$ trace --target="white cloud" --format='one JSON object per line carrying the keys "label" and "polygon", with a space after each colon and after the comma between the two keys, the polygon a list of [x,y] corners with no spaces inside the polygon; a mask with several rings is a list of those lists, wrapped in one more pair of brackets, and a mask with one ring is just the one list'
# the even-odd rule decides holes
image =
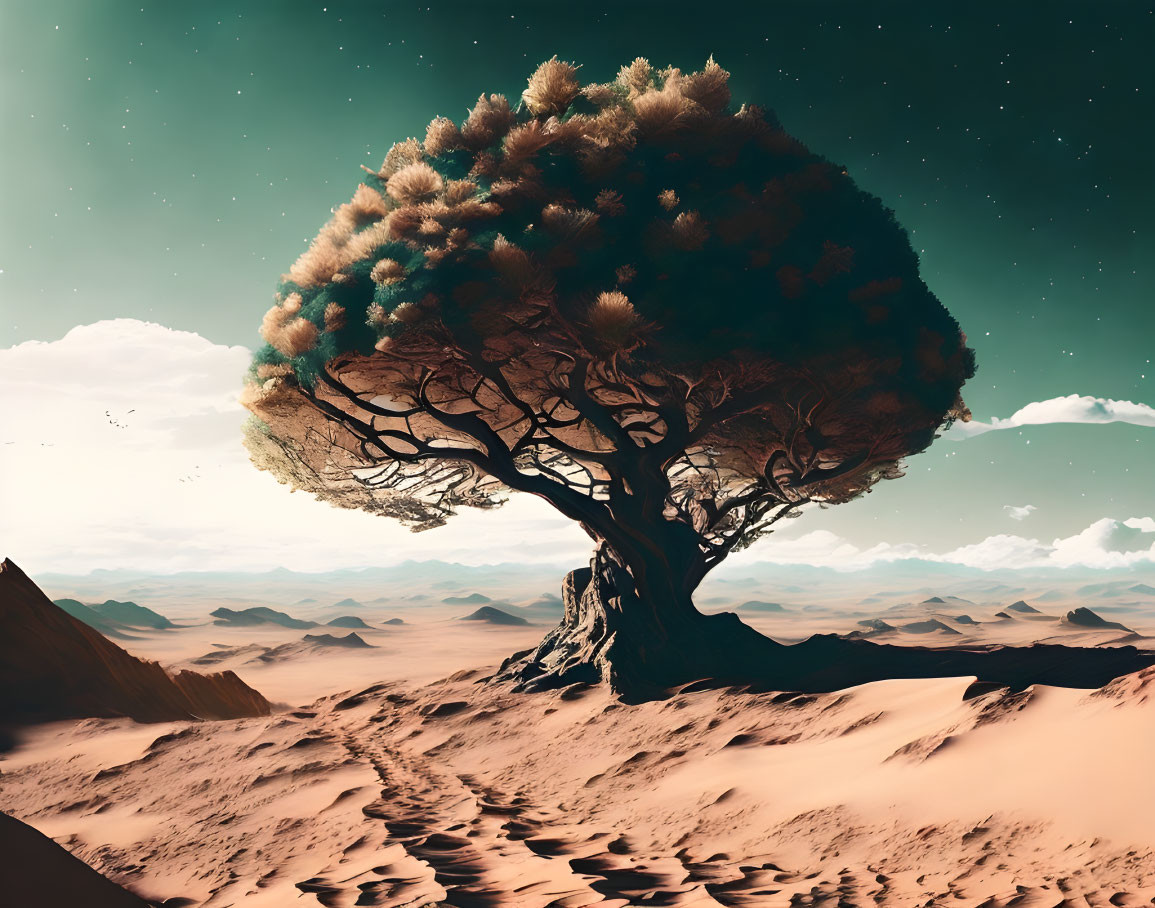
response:
{"label": "white cloud", "polygon": [[1059,568],[1077,566],[1106,569],[1124,568],[1141,563],[1155,563],[1155,518],[1132,518],[1125,520],[1102,518],[1073,536],[1054,539],[1049,543],[1016,535],[998,534],[944,553],[937,553],[922,545],[881,543],[864,550],[828,530],[814,531],[793,539],[777,539],[773,536],[745,555],[744,561],[825,566],[844,571],[856,571],[879,564],[911,559],[961,565],[983,570],[1041,568]]}
{"label": "white cloud", "polygon": [[1138,562],[1155,561],[1155,518],[1134,518],[1124,521],[1105,518],[1097,521],[1075,536],[1054,540],[1049,558],[1052,563],[1064,567],[1078,565],[1105,568],[1122,568]]}
{"label": "white cloud", "polygon": [[960,547],[944,554],[925,556],[930,560],[962,565],[985,570],[1008,569],[1045,566],[1052,549],[1036,540],[1014,535],[998,534],[986,538],[979,542]]}
{"label": "white cloud", "polygon": [[281,565],[306,570],[393,563],[406,558],[440,558],[468,563],[526,560],[578,564],[588,556],[589,543],[579,529],[533,497],[515,495],[498,514],[466,511],[439,529],[415,535],[391,520],[331,507],[281,485],[249,464],[239,433],[246,413],[236,400],[251,354],[245,347],[217,345],[199,335],[134,320],[122,319],[77,327],[55,342],[30,342],[0,351],[0,387],[5,388],[0,438],[0,550],[29,571],[85,572],[94,568],[129,567],[161,571],[185,569],[264,569]]}
{"label": "white cloud", "polygon": [[815,530],[793,538],[784,538],[776,533],[733,560],[751,562],[765,562],[777,564],[802,564],[831,567],[848,571],[863,569],[877,563],[923,556],[923,550],[915,544],[899,544],[881,543],[863,550],[829,530]]}
{"label": "white cloud", "polygon": [[1155,427],[1155,409],[1146,404],[1071,394],[1067,396],[1029,403],[1005,419],[996,417],[988,423],[975,420],[955,423],[943,434],[943,438],[957,441],[994,431],[1024,426],[1060,423],[1079,424],[1102,424],[1120,422],[1146,427]]}
{"label": "white cloud", "polygon": [[1004,505],[1003,509],[1012,520],[1021,521],[1028,517],[1033,511],[1037,510],[1036,506],[1028,504],[1023,506]]}

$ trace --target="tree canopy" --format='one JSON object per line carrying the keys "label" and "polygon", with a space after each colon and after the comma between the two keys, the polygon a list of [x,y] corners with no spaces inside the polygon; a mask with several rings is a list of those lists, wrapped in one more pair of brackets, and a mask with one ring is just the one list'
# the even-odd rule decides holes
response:
{"label": "tree canopy", "polygon": [[516,107],[500,94],[483,94],[461,124],[437,116],[423,137],[396,143],[289,270],[260,330],[268,344],[257,354],[244,400],[254,414],[246,439],[256,464],[329,502],[392,516],[419,530],[440,525],[460,507],[496,508],[509,490],[538,494],[623,556],[645,545],[658,525],[684,543],[697,580],[732,549],[748,544],[804,503],[842,503],[901,473],[901,459],[924,449],[951,418],[970,418],[958,394],[975,367],[958,324],[920,278],[917,257],[892,211],[856,185],[845,169],[811,152],[762,108],[731,105],[728,74],[712,60],[693,74],[636,59],[608,83],[581,84],[577,67],[554,58],[535,70]]}

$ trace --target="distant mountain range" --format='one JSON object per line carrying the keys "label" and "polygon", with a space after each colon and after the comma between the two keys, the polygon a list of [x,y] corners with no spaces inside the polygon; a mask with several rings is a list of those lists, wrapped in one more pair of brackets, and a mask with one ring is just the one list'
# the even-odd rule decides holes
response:
{"label": "distant mountain range", "polygon": [[[243,615],[258,607],[279,610],[282,618],[227,614],[219,619],[234,623],[255,619],[306,630],[336,618],[357,615],[387,604],[390,612],[408,617],[409,609],[493,605],[536,622],[553,621],[563,610],[559,594],[565,574],[576,565],[505,563],[473,566],[447,562],[410,560],[387,566],[308,573],[281,568],[264,572],[210,571],[161,574],[124,570],[99,570],[83,576],[47,574],[37,578],[85,621],[108,635],[128,641],[146,626],[128,623],[123,613],[100,614],[84,602],[125,600],[142,608],[167,601],[198,604],[204,612],[220,607]],[[694,600],[711,611],[771,612],[774,603],[789,602],[789,610],[804,614],[834,604],[856,602],[885,615],[922,601],[927,612],[950,614],[1012,602],[1062,603],[1064,611],[1079,606],[1126,611],[1134,604],[1155,609],[1155,568],[1145,565],[1108,572],[1082,568],[983,571],[965,566],[912,559],[877,565],[861,571],[750,561],[744,553],[722,564],[700,587]],[[755,602],[769,604],[763,609],[743,604]]]}
{"label": "distant mountain range", "polygon": [[72,616],[108,636],[126,639],[133,639],[131,629],[170,629],[176,627],[169,619],[153,610],[130,601],[108,600],[100,604],[86,605],[74,599],[59,599],[54,603]]}

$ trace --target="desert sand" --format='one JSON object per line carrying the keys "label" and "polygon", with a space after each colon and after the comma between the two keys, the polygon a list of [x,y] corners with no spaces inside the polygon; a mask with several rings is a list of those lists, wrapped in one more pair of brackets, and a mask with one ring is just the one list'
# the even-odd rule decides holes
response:
{"label": "desert sand", "polygon": [[106,875],[149,899],[187,898],[197,905],[286,905],[304,894],[323,905],[862,905],[1139,905],[1155,899],[1155,779],[1149,769],[1155,746],[1155,671],[1148,670],[1093,692],[1037,687],[1018,694],[996,691],[963,701],[969,679],[880,682],[830,695],[782,695],[704,690],[627,708],[596,687],[525,696],[488,686],[473,672],[415,689],[394,681],[269,718],[143,728],[124,719],[43,726],[4,763],[4,808],[59,841]]}
{"label": "desert sand", "polygon": [[[136,628],[118,645],[169,670],[232,671],[276,705],[271,716],[204,722],[95,718],[50,722],[22,729],[17,747],[0,756],[0,810],[40,831],[119,886],[155,904],[194,906],[431,906],[821,905],[1094,906],[1155,904],[1155,668],[1119,678],[1097,691],[1051,687],[971,689],[972,677],[882,681],[822,695],[688,687],[663,699],[627,706],[600,685],[521,695],[490,679],[500,660],[535,643],[556,619],[557,606],[534,577],[507,589],[480,581],[465,590],[373,591],[350,588],[315,597],[287,586],[275,597],[236,597],[229,609],[266,605],[316,627],[217,625],[209,613],[225,600],[204,590],[131,597],[111,585],[97,598],[72,586],[82,602],[133,600],[171,618],[176,628]],[[904,589],[870,604],[835,593],[740,589],[729,602],[783,603],[739,610],[748,623],[786,643],[816,632],[852,634],[876,617],[895,629],[878,635],[886,643],[947,646],[1051,640],[1090,646],[1142,645],[1155,626],[1143,602],[1101,615],[1127,630],[1063,621],[1080,602],[1094,610],[1120,598],[1089,596],[1025,600],[1036,612],[1010,608],[1021,596],[1001,592],[955,600]],[[304,640],[353,632],[325,622],[354,613],[369,627],[356,629],[366,648]],[[525,626],[462,620],[484,605],[525,618]],[[70,904],[49,874],[42,880],[42,905]]]}

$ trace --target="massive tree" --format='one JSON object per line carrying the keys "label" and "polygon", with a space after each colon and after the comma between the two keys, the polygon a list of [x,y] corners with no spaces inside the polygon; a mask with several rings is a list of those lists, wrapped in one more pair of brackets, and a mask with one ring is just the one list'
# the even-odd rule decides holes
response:
{"label": "massive tree", "polygon": [[501,95],[482,95],[463,123],[434,118],[423,138],[396,143],[290,269],[260,329],[268,345],[257,354],[245,400],[254,415],[246,439],[257,465],[331,503],[395,517],[418,530],[441,525],[460,507],[495,508],[510,491],[535,494],[581,525],[595,543],[592,564],[566,578],[567,617],[537,650],[510,661],[502,671],[528,687],[604,678],[622,689],[752,673],[776,657],[768,642],[730,616],[706,618],[695,610],[691,595],[711,568],[805,506],[844,503],[901,474],[903,459],[924,450],[951,419],[970,417],[958,395],[975,368],[960,327],[919,276],[918,259],[892,211],[856,185],[845,169],[811,152],[762,108],[731,105],[727,73],[712,60],[694,74],[634,60],[610,83],[581,85],[576,67],[555,58],[538,67],[515,108]]}

